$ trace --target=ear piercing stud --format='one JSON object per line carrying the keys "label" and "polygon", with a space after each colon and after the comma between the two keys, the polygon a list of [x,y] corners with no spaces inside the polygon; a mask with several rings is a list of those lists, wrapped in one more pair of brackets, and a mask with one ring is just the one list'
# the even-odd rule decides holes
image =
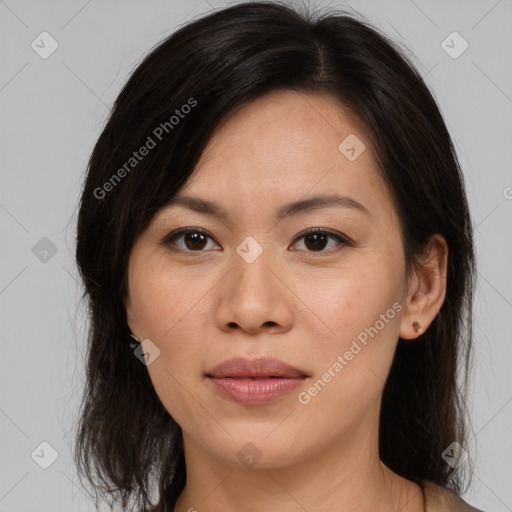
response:
{"label": "ear piercing stud", "polygon": [[414,321],[413,324],[412,323],[414,329],[417,333],[422,331],[422,327],[420,325],[418,321]]}

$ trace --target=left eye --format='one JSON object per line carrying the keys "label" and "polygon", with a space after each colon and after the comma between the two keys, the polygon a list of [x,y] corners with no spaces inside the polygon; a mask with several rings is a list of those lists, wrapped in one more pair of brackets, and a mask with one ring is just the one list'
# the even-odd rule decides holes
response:
{"label": "left eye", "polygon": [[330,238],[336,240],[338,243],[334,245],[351,246],[353,245],[349,239],[338,233],[322,228],[312,228],[300,234],[295,240],[305,239],[305,245],[309,248],[313,247],[313,251],[307,251],[310,252],[322,252],[325,247],[324,242]]}
{"label": "left eye", "polygon": [[[176,245],[182,250],[186,252],[204,252],[203,250],[207,244],[207,239],[214,240],[207,232],[199,228],[184,228],[176,231],[165,237],[162,243],[165,245]],[[305,245],[309,250],[306,252],[325,252],[326,241],[330,238],[338,242],[334,245],[349,246],[353,246],[352,242],[347,238],[338,233],[322,228],[312,228],[298,235],[294,242],[305,238]],[[185,247],[175,242],[183,238]]]}

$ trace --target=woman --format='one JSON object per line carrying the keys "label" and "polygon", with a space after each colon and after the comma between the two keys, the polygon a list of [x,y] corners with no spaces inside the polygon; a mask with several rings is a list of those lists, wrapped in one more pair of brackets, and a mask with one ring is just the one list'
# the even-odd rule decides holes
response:
{"label": "woman", "polygon": [[473,238],[463,178],[451,139],[435,100],[411,62],[389,40],[361,18],[341,12],[319,15],[303,13],[277,3],[259,2],[232,6],[187,24],[153,49],[129,78],[92,153],[80,205],[77,239],[77,261],[85,286],[91,319],[86,385],[75,457],[80,470],[94,485],[97,500],[111,494],[124,508],[159,511],[352,510],[424,512],[477,510],[458,497],[466,484],[462,472],[468,469],[465,397],[456,384],[459,366],[467,380],[471,343],[471,315],[475,268]]}

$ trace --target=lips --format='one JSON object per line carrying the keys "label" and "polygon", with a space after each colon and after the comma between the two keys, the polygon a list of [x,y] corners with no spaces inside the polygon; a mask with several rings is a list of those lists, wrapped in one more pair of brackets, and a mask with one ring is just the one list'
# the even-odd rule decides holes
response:
{"label": "lips", "polygon": [[287,378],[297,378],[310,377],[305,372],[294,367],[277,359],[264,357],[254,359],[242,358],[238,357],[222,362],[206,373],[206,376],[215,378],[252,379]]}
{"label": "lips", "polygon": [[237,358],[231,359],[216,366],[205,374],[209,382],[213,385],[213,389],[226,398],[243,406],[261,406],[269,404],[286,395],[303,384],[309,376],[303,371],[276,359],[260,357],[255,359]]}

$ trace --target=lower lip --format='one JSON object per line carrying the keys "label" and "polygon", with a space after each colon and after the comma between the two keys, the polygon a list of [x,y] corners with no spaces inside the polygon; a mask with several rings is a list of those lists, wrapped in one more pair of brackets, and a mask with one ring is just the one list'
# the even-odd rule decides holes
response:
{"label": "lower lip", "polygon": [[295,389],[305,381],[305,377],[293,378],[271,378],[254,380],[250,379],[222,378],[218,378],[208,377],[218,392],[240,404],[253,406],[266,404],[276,400]]}

